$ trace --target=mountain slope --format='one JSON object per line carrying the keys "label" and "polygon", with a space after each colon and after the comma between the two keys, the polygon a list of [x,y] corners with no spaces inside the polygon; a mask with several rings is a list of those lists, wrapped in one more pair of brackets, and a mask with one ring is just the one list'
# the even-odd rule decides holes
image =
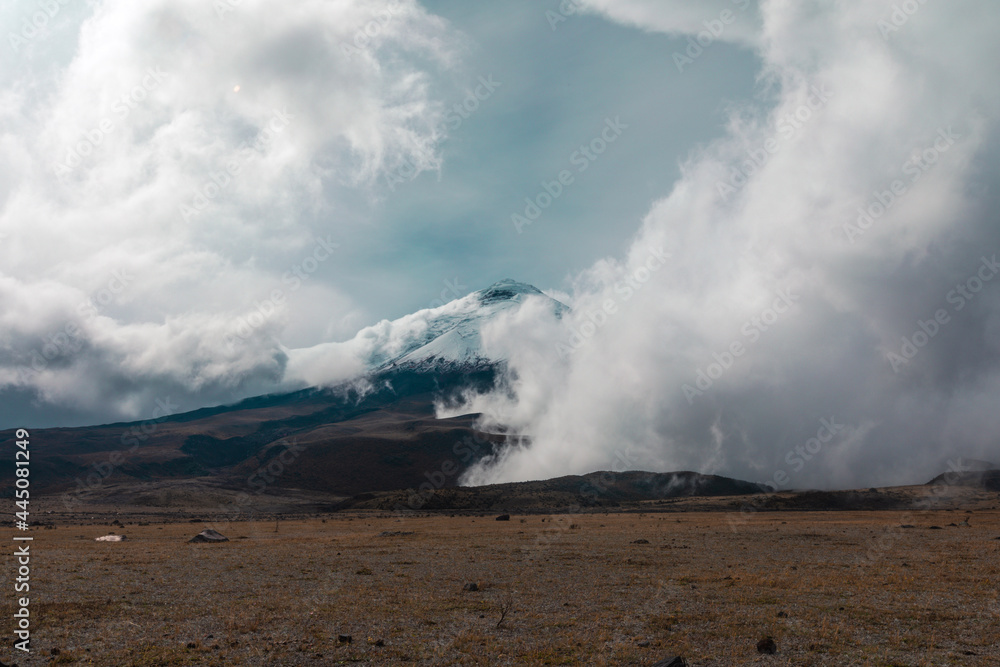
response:
{"label": "mountain slope", "polygon": [[[449,463],[444,486],[452,486],[468,466],[502,446],[504,435],[477,433],[474,414],[436,420],[433,405],[471,388],[481,391],[493,388],[504,360],[484,348],[482,332],[488,325],[532,299],[539,299],[559,318],[569,308],[528,284],[505,280],[437,308],[425,310],[362,330],[351,344],[331,344],[300,360],[308,367],[321,365],[323,355],[342,355],[346,350],[363,360],[359,371],[334,385],[248,399],[234,405],[202,409],[150,422],[33,431],[32,487],[43,492],[75,492],[82,497],[90,487],[168,480],[211,478],[235,488],[255,485],[260,470],[280,469],[280,475],[266,474],[268,488],[292,488],[347,495],[419,486]],[[13,470],[0,481],[0,492],[12,493]]]}
{"label": "mountain slope", "polygon": [[[477,433],[474,428],[475,414],[444,420],[435,419],[434,400],[471,387],[482,389],[492,385],[496,375],[489,368],[471,372],[418,372],[395,368],[370,376],[372,387],[361,391],[349,385],[324,390],[316,389],[250,399],[232,406],[200,410],[159,420],[74,428],[32,430],[32,489],[42,493],[67,492],[83,497],[109,483],[141,483],[165,479],[213,478],[249,492],[257,492],[254,475],[263,468],[267,487],[304,489],[345,494],[419,486],[426,471],[437,468],[448,457],[455,458],[457,467],[448,484],[478,456],[488,454],[503,437]],[[13,494],[13,460],[8,458],[0,485],[0,494]],[[480,443],[475,457],[456,457],[455,446],[470,439]],[[9,430],[0,437],[14,436]]]}
{"label": "mountain slope", "polygon": [[286,350],[289,358],[287,378],[311,385],[335,384],[357,376],[397,368],[428,371],[475,369],[505,362],[496,352],[485,348],[482,335],[484,328],[504,315],[514,312],[529,300],[536,299],[545,304],[557,319],[569,310],[567,306],[543,293],[533,286],[511,280],[503,280],[487,288],[474,292],[438,307],[419,311],[391,321],[385,320],[361,330],[353,339],[343,342],[324,343],[310,348]]}
{"label": "mountain slope", "polygon": [[950,472],[939,475],[927,483],[928,486],[948,486],[981,488],[988,491],[1000,492],[1000,469],[989,469],[985,470],[977,470],[966,472]]}
{"label": "mountain slope", "polygon": [[454,367],[487,365],[501,361],[483,348],[482,328],[501,315],[519,308],[529,297],[547,300],[555,315],[560,316],[568,309],[564,304],[548,297],[535,287],[507,279],[432,310],[419,312],[411,318],[425,313],[424,326],[408,332],[401,340],[388,340],[378,345],[368,360],[369,367],[376,371],[397,366],[412,368]]}

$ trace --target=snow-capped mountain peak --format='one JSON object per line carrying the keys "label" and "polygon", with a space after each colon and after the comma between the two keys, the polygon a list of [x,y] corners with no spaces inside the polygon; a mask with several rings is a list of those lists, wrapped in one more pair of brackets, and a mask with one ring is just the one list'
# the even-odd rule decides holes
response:
{"label": "snow-capped mountain peak", "polygon": [[483,327],[502,313],[518,308],[526,299],[534,297],[547,300],[558,317],[567,309],[565,305],[547,296],[533,285],[506,279],[434,309],[423,310],[395,321],[387,323],[390,335],[383,345],[376,345],[367,364],[373,370],[394,367],[480,366],[495,363],[502,360],[492,358],[483,351],[481,334]]}
{"label": "snow-capped mountain peak", "polygon": [[363,329],[349,341],[325,343],[308,348],[287,350],[288,360],[285,379],[314,386],[327,385],[391,369],[426,371],[445,370],[474,370],[506,361],[483,349],[482,331],[489,323],[506,313],[515,312],[528,300],[541,299],[558,318],[570,308],[531,285],[507,279],[437,307],[424,309],[394,320],[385,320]]}
{"label": "snow-capped mountain peak", "polygon": [[545,294],[530,284],[522,283],[509,279],[504,279],[494,284],[487,288],[474,293],[477,297],[480,303],[484,305],[504,301],[515,301],[519,302],[525,295],[545,296]]}

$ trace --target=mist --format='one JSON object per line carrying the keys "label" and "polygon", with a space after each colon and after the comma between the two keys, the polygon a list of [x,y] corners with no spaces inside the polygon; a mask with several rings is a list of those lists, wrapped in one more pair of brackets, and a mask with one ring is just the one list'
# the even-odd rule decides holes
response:
{"label": "mist", "polygon": [[512,339],[508,384],[514,390],[476,396],[449,412],[482,412],[484,427],[506,424],[531,437],[531,446],[514,447],[468,471],[465,484],[537,479],[603,469],[697,470],[766,482],[774,488],[841,488],[925,482],[959,458],[1000,460],[1000,420],[996,408],[1000,379],[1000,274],[996,195],[998,91],[992,81],[1000,50],[993,38],[1000,18],[986,3],[971,3],[960,13],[943,4],[848,2],[822,8],[775,1],[748,7],[756,32],[732,31],[712,23],[730,2],[705,10],[704,23],[678,19],[670,2],[591,3],[593,10],[643,30],[690,33],[698,47],[680,54],[683,76],[695,76],[700,57],[724,40],[751,45],[761,59],[758,101],[731,107],[725,134],[689,154],[674,189],[653,204],[623,257],[607,257],[573,276],[567,300],[574,314],[558,322],[542,309],[494,325],[488,337],[497,345]]}
{"label": "mist", "polygon": [[480,338],[489,356],[510,360],[501,388],[439,412],[481,412],[484,429],[503,426],[530,438],[467,472],[464,483],[535,479],[602,469],[697,470],[767,482],[776,488],[845,487],[925,482],[960,458],[999,462],[1000,321],[998,196],[1000,92],[994,84],[999,14],[984,0],[954,7],[915,0],[808,6],[782,1],[679,2],[579,0],[552,13],[529,2],[505,10],[503,24],[487,21],[492,4],[468,14],[442,3],[394,2],[212,3],[111,1],[60,7],[44,29],[23,32],[20,19],[39,9],[21,1],[0,12],[10,31],[0,74],[0,422],[9,427],[65,425],[148,418],[160,401],[184,411],[267,393],[355,380],[373,357],[407,344],[448,301],[507,277],[534,284],[573,309],[559,318],[537,298],[486,326]]}

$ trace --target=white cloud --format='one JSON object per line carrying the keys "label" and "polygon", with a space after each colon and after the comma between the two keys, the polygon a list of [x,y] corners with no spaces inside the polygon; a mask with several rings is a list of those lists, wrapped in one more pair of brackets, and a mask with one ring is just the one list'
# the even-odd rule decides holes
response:
{"label": "white cloud", "polygon": [[708,30],[716,40],[752,45],[759,40],[759,19],[756,0],[705,0],[695,3],[683,0],[578,0],[580,6],[589,11],[602,14],[621,23],[646,30],[671,34],[696,35],[700,32]]}
{"label": "white cloud", "polygon": [[[443,110],[431,93],[429,70],[450,67],[452,30],[411,0],[278,2],[271,0],[245,0],[220,13],[228,3],[106,0],[78,27],[79,49],[63,71],[42,77],[27,48],[18,54],[25,64],[0,93],[0,223],[4,313],[12,313],[12,304],[29,304],[7,319],[0,356],[0,388],[35,389],[44,401],[92,402],[90,386],[103,386],[108,405],[136,403],[126,395],[165,390],[224,393],[236,385],[252,392],[255,378],[280,378],[286,358],[276,342],[289,311],[303,313],[295,320],[301,337],[303,321],[321,331],[358,308],[334,287],[318,280],[293,282],[288,272],[310,258],[318,238],[338,238],[337,201],[330,199],[328,185],[363,187],[402,164],[435,170]],[[43,373],[23,373],[24,360],[67,325],[79,331],[81,350],[46,358]],[[231,344],[234,327],[278,289],[278,307],[235,348]],[[128,276],[128,284],[101,304],[96,301],[118,271]],[[132,410],[115,407],[104,413],[137,416]],[[80,306],[93,301],[97,311],[81,315]],[[325,303],[325,316],[315,317],[314,303]]]}
{"label": "white cloud", "polygon": [[[967,14],[930,2],[884,38],[877,21],[892,15],[892,3],[850,2],[818,7],[774,0],[760,4],[760,32],[738,40],[755,46],[762,60],[761,85],[773,88],[776,102],[735,109],[725,136],[692,156],[672,192],[652,207],[623,262],[603,261],[578,276],[573,301],[575,331],[610,298],[618,308],[566,362],[549,339],[513,358],[517,401],[494,395],[474,401],[492,421],[517,423],[534,443],[466,476],[473,483],[547,477],[611,467],[618,453],[629,451],[635,468],[691,469],[765,480],[781,469],[791,474],[790,487],[910,482],[935,474],[946,456],[997,457],[995,391],[998,374],[995,313],[1000,301],[1000,284],[958,313],[945,299],[950,288],[974,274],[982,256],[1000,251],[1000,239],[984,182],[996,187],[996,132],[1000,111],[993,71],[1000,49],[989,34],[999,26],[987,2],[972,3]],[[699,14],[710,19],[717,5],[679,8],[676,3],[600,3],[589,3],[625,24],[669,32],[698,30]],[[941,307],[952,313],[950,323],[897,374],[886,357]],[[821,418],[843,421],[845,430],[800,470],[793,470],[786,453],[815,435]],[[901,188],[890,208],[851,243],[844,228],[896,182]],[[623,287],[659,245],[672,250],[672,259],[625,300]],[[961,415],[972,427],[962,432],[946,415]],[[699,372],[719,375],[697,384]],[[735,343],[743,352],[728,359]]]}

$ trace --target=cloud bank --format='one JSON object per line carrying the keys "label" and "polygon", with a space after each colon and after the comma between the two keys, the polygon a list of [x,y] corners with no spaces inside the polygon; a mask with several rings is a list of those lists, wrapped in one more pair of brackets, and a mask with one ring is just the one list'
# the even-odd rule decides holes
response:
{"label": "cloud bank", "polygon": [[[338,251],[338,188],[360,188],[405,165],[410,173],[438,168],[443,111],[430,89],[430,72],[447,70],[455,57],[449,27],[411,0],[278,2],[271,0],[99,2],[75,29],[77,45],[64,67],[46,68],[51,29],[24,30],[11,20],[0,118],[0,391],[34,395],[35,401],[106,418],[143,417],[157,398],[187,396],[203,405],[272,389],[282,379],[287,357],[275,338],[289,327],[315,335],[345,333],[358,306],[328,281],[315,280]],[[69,8],[51,18],[52,26],[67,19]],[[39,7],[26,2],[25,17]]]}
{"label": "cloud bank", "polygon": [[[1000,92],[993,82],[998,16],[985,0],[963,4],[961,13],[935,2],[854,0],[821,7],[776,0],[688,2],[577,0],[574,7],[630,29],[665,35],[662,80],[693,94],[717,51],[760,63],[753,103],[732,105],[721,137],[694,150],[682,163],[682,178],[652,206],[626,250],[574,275],[560,298],[574,309],[559,320],[533,299],[485,327],[483,348],[510,359],[513,392],[473,397],[462,409],[530,435],[531,444],[470,471],[466,483],[535,478],[614,467],[720,472],[786,487],[867,485],[921,481],[958,456],[997,461],[1000,321],[998,197]],[[308,383],[327,383],[356,375],[373,352],[420,334],[430,311],[364,329],[366,310],[330,278],[330,269],[347,252],[339,233],[353,224],[350,198],[371,196],[370,184],[441,168],[448,110],[435,88],[448,79],[464,46],[456,31],[413,1],[335,1],[107,2],[63,6],[46,28],[28,33],[12,18],[0,75],[0,415],[10,421],[39,406],[56,406],[67,422],[147,417],[161,398],[188,409]],[[385,230],[375,229],[371,266],[387,257],[421,263]],[[542,263],[551,251],[524,234],[525,254]],[[554,40],[572,34],[569,24],[551,32],[541,9],[537,24]],[[317,340],[346,342],[294,349]],[[486,113],[462,127],[472,133]],[[435,256],[441,275],[455,275]]]}
{"label": "cloud bank", "polygon": [[[460,411],[483,411],[485,423],[512,425],[533,441],[469,472],[463,481],[470,484],[539,478],[611,468],[626,459],[629,468],[721,472],[785,488],[854,486],[920,482],[941,471],[948,458],[1000,459],[1000,419],[995,408],[1000,386],[1000,228],[996,223],[998,94],[993,80],[1000,49],[994,38],[1000,19],[986,1],[969,3],[961,13],[942,3],[843,2],[822,7],[775,0],[747,8],[757,32],[730,38],[754,46],[763,64],[759,74],[760,102],[733,109],[725,136],[691,154],[674,189],[649,210],[625,257],[604,259],[575,277],[565,328],[539,311],[532,322],[498,321],[491,338],[509,341],[518,327],[549,332],[510,349],[515,400],[502,393],[474,397]],[[609,18],[650,31],[697,33],[728,4],[723,2],[679,9],[676,3],[590,1],[585,4]],[[697,57],[679,76],[698,76]]]}

